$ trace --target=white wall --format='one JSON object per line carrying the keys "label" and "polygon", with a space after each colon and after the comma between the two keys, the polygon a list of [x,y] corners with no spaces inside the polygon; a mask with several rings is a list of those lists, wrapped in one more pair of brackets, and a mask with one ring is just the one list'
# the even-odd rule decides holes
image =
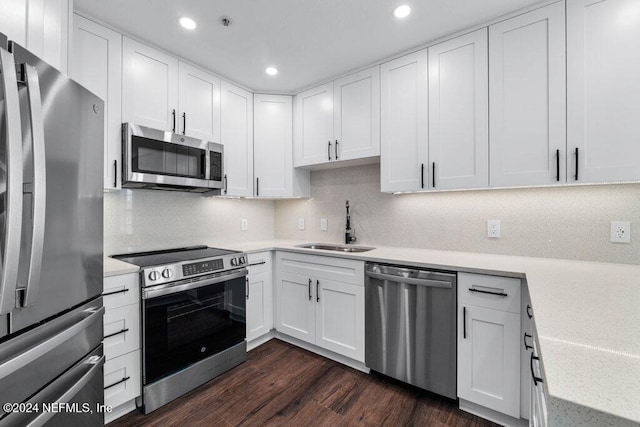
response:
{"label": "white wall", "polygon": [[[104,194],[104,255],[205,244],[212,246],[223,246],[229,242],[241,242],[274,239],[274,201],[229,199],[206,197],[190,193],[139,189],[115,191]],[[248,231],[241,231],[241,218],[248,218]]]}
{"label": "white wall", "polygon": [[[344,242],[345,202],[349,198],[352,214],[352,225],[355,229],[359,244],[412,247],[556,258],[562,258],[635,264],[640,263],[640,184],[631,184],[450,192],[422,194],[393,195],[380,193],[379,164],[311,172],[311,199],[301,200],[277,201],[275,205],[275,238],[311,241]],[[632,222],[631,244],[614,244],[609,242],[610,220],[627,220]],[[502,238],[497,240],[486,238],[486,219],[500,219],[502,223]],[[329,231],[320,231],[320,221],[322,217],[329,219]],[[298,217],[305,217],[306,227],[304,231],[298,231]]]}

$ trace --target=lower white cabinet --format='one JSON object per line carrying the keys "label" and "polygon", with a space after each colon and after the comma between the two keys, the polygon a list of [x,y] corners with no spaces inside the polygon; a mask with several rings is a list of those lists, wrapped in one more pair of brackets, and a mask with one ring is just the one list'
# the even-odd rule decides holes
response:
{"label": "lower white cabinet", "polygon": [[462,399],[518,419],[520,418],[520,301],[521,283],[519,279],[506,278],[464,273],[458,273],[458,284],[458,396]]}
{"label": "lower white cabinet", "polygon": [[273,305],[271,255],[270,251],[248,255],[249,268],[248,266],[246,305],[247,321],[247,341],[251,341],[270,332],[273,327]]}
{"label": "lower white cabinet", "polygon": [[276,329],[282,333],[360,362],[364,362],[364,262],[319,256],[277,252],[276,256],[277,276],[277,312]]}
{"label": "lower white cabinet", "polygon": [[133,304],[125,306],[106,310],[103,321],[104,327],[104,337],[103,341],[104,351],[107,360],[140,349],[140,304]]}
{"label": "lower white cabinet", "polygon": [[[106,361],[104,367],[104,404],[115,408],[132,400],[139,396],[141,387],[140,350],[137,350]],[[108,412],[104,415],[108,418]],[[105,421],[110,422],[107,418]]]}

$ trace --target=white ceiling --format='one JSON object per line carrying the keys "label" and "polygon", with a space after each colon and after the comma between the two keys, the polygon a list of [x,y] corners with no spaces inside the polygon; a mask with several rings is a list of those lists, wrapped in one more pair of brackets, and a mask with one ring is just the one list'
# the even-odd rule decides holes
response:
{"label": "white ceiling", "polygon": [[[289,93],[351,70],[362,67],[416,46],[535,3],[540,0],[222,0],[74,0],[76,9],[192,62],[257,91]],[[412,14],[404,20],[397,20],[392,13],[394,7],[402,3],[412,6]],[[197,22],[198,27],[193,31],[187,31],[177,24],[180,16],[189,16]],[[264,70],[269,64],[277,67],[280,72],[276,77],[267,76]],[[224,15],[230,16],[233,21],[232,26],[224,27],[217,20]]]}

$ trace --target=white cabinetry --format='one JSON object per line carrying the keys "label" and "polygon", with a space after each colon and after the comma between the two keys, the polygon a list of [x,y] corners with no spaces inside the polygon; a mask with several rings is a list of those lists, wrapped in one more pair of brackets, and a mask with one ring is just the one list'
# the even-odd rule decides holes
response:
{"label": "white cabinetry", "polygon": [[140,331],[139,278],[138,274],[128,274],[106,277],[104,279],[103,301],[105,306],[104,327],[104,352],[106,360],[104,367],[104,390],[105,396],[104,403],[114,408],[113,412],[105,413],[105,422],[109,422],[135,408],[135,400],[141,392]]}
{"label": "white cabinetry", "polygon": [[294,153],[296,167],[325,163],[334,159],[333,146],[333,82],[310,89],[296,95],[296,129]]}
{"label": "white cabinetry", "polygon": [[519,279],[464,273],[458,273],[458,396],[463,400],[470,402],[516,418],[520,418],[520,325],[521,283]]}
{"label": "white cabinetry", "polygon": [[364,263],[360,261],[282,252],[276,252],[277,282],[277,306],[276,327],[279,332],[364,363]]}
{"label": "white cabinetry", "polygon": [[271,252],[261,252],[263,253],[248,254],[248,267],[246,304],[247,320],[247,341],[249,342],[270,332],[273,327],[273,304],[272,281],[272,269]]}
{"label": "white cabinetry", "polygon": [[104,189],[117,189],[121,187],[121,129],[122,117],[121,113],[122,79],[122,35],[78,15],[74,13],[73,18],[74,29],[73,45],[70,57],[70,76],[105,101],[104,120]]}
{"label": "white cabinetry", "polygon": [[174,57],[128,38],[123,37],[123,100],[122,110],[123,122],[128,122],[161,130],[173,132],[178,132],[178,60]]}
{"label": "white cabinetry", "polygon": [[488,186],[488,94],[487,29],[481,29],[428,48],[429,62],[429,158],[430,162],[429,187],[438,189],[479,188]]}
{"label": "white cabinetry", "polygon": [[489,27],[490,147],[490,185],[496,187],[552,184],[566,181],[567,152],[566,148],[565,17],[564,2],[558,2],[499,23]]}
{"label": "white cabinetry", "polygon": [[228,195],[249,197],[253,196],[253,94],[229,83],[222,81],[221,86],[221,142],[224,146],[224,157],[225,185],[223,194]]}
{"label": "white cabinetry", "polygon": [[292,96],[254,94],[254,157],[255,195],[261,197],[308,197],[310,192],[310,174],[308,170],[294,169],[293,164],[293,149],[292,134],[293,130],[292,117]]}
{"label": "white cabinetry", "polygon": [[27,48],[43,60],[57,68],[64,73],[67,73],[69,42],[69,30],[72,12],[72,0],[3,0],[0,4],[0,32],[4,33],[8,38]]}
{"label": "white cabinetry", "polygon": [[427,66],[427,49],[381,64],[381,192],[392,192],[415,191],[425,188],[424,168],[428,163]]}
{"label": "white cabinetry", "polygon": [[194,138],[215,142],[220,142],[220,80],[205,72],[186,63],[179,62],[179,100],[180,124],[177,131]]}
{"label": "white cabinetry", "polygon": [[638,112],[640,100],[640,3],[636,0],[569,0],[567,4],[567,129],[568,147],[573,157],[569,158],[568,182],[602,182],[640,180],[640,123]]}

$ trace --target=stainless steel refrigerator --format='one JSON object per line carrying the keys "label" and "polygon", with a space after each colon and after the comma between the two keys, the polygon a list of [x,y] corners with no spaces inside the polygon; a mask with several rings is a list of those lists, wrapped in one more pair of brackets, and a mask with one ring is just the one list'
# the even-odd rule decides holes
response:
{"label": "stainless steel refrigerator", "polygon": [[103,101],[54,68],[0,34],[0,405],[0,425],[103,425],[103,416],[98,405],[103,403],[103,305],[101,296],[103,271]]}

